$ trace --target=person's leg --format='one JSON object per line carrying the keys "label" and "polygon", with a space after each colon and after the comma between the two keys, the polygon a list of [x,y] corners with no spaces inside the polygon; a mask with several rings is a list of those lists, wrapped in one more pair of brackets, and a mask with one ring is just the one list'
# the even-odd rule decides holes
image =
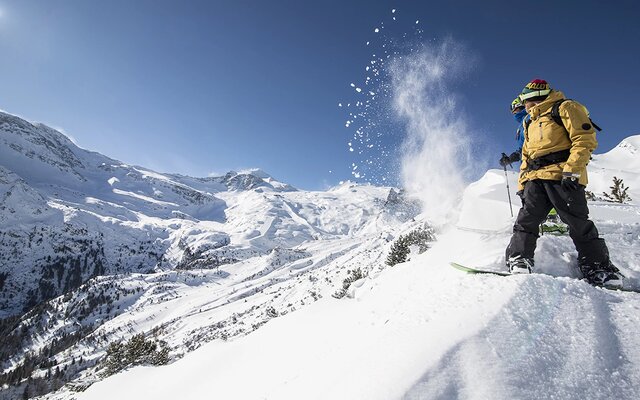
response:
{"label": "person's leg", "polygon": [[598,231],[594,223],[588,219],[588,208],[585,194],[584,187],[580,186],[579,190],[569,193],[562,189],[559,181],[544,181],[548,196],[551,202],[555,208],[561,220],[569,226],[569,233],[578,252],[578,257],[581,263],[603,263],[609,261],[609,253],[606,245],[604,239],[600,238]]}
{"label": "person's leg", "polygon": [[513,234],[510,242],[506,250],[506,261],[522,258],[533,261],[537,238],[539,237],[539,225],[545,219],[552,207],[552,204],[548,197],[543,183],[538,180],[530,181],[525,184],[522,198],[523,204],[519,212],[513,228]]}
{"label": "person's leg", "polygon": [[579,267],[584,276],[591,284],[616,288],[623,287],[623,276],[611,262],[609,256],[609,252],[604,239],[600,238],[594,223],[588,217],[588,208],[584,189],[582,185],[577,191],[567,192],[562,188],[559,181],[545,181],[549,197],[560,217],[569,227],[570,235],[578,252],[578,259]]}

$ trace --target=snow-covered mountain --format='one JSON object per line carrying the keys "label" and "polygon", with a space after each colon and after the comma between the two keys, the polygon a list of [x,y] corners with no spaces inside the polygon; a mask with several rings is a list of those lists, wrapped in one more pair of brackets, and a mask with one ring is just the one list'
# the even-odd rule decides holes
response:
{"label": "snow-covered mountain", "polygon": [[336,292],[351,269],[362,268],[365,272],[381,266],[391,240],[399,233],[421,224],[413,221],[420,208],[390,188],[357,185],[348,182],[324,192],[302,192],[258,170],[228,173],[220,177],[197,178],[156,172],[123,163],[78,147],[57,130],[0,112],[0,319],[0,335],[5,337],[0,357],[4,374],[0,383],[15,382],[0,391],[0,398],[10,398],[25,389],[16,376],[42,378],[40,393],[90,372],[109,344],[153,329],[177,356],[216,338],[228,338],[253,331],[275,315],[283,315]]}
{"label": "snow-covered mountain", "polygon": [[[640,327],[638,294],[607,292],[575,279],[575,252],[568,236],[542,236],[535,259],[541,275],[523,277],[467,276],[447,266],[451,260],[477,265],[496,265],[502,256],[512,226],[503,171],[491,170],[462,193],[456,226],[443,226],[430,250],[390,269],[384,262],[397,236],[427,226],[417,205],[392,188],[346,183],[321,193],[298,190],[260,171],[231,172],[222,177],[198,178],[154,172],[78,148],[60,132],[0,112],[0,318],[1,353],[0,400],[45,393],[63,387],[46,398],[218,398],[233,399],[343,398],[354,399],[430,398],[638,398],[640,383],[640,344],[635,334]],[[632,136],[607,154],[595,155],[589,169],[592,193],[609,192],[613,175],[623,178],[633,202],[626,204],[591,201],[591,214],[630,286],[640,287],[640,164],[640,136]],[[139,334],[166,344],[172,364],[161,367],[138,367],[102,380],[102,361],[109,345]],[[366,277],[352,283],[345,298],[333,298],[356,269]],[[516,172],[509,173],[510,187],[515,191]],[[512,193],[514,211],[520,204]]]}

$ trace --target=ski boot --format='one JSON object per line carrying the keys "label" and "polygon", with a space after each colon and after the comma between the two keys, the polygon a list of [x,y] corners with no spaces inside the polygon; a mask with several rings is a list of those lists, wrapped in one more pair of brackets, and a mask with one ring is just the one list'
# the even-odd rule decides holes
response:
{"label": "ski boot", "polygon": [[531,274],[534,266],[534,259],[525,258],[520,255],[509,257],[507,261],[507,265],[511,274]]}
{"label": "ski boot", "polygon": [[623,281],[624,277],[620,272],[618,268],[613,265],[609,260],[605,262],[598,262],[586,264],[580,264],[579,267],[583,275],[587,282],[595,286],[604,287],[608,289],[621,289],[623,286]]}

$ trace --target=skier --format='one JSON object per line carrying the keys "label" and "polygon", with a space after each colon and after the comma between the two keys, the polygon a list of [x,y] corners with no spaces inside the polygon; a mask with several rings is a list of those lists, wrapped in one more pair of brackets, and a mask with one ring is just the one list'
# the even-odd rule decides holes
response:
{"label": "skier", "polygon": [[[521,154],[524,141],[524,134],[522,130],[523,121],[529,121],[529,117],[523,103],[518,96],[511,102],[510,109],[518,125],[515,138],[518,144],[518,149],[509,155],[503,152],[499,162],[506,172],[506,165],[510,166],[514,163],[521,161]],[[541,233],[546,232],[566,232],[566,228],[562,227],[558,228],[558,221],[555,217],[556,213],[555,209],[551,209],[545,221],[540,226]],[[553,224],[553,229],[544,230],[549,223]]]}
{"label": "skier", "polygon": [[518,146],[517,150],[508,155],[506,153],[502,153],[502,157],[500,158],[499,163],[502,167],[505,167],[521,160],[521,153],[524,141],[524,136],[522,132],[522,128],[523,121],[528,114],[521,100],[517,96],[510,105],[510,109],[519,127],[516,132],[516,141],[518,142]]}
{"label": "skier", "polygon": [[[518,186],[518,191],[523,203],[514,225],[512,238],[506,250],[506,263],[511,273],[531,273],[534,267],[534,253],[539,230],[538,226],[554,206],[560,218],[569,226],[570,235],[578,252],[578,264],[583,275],[590,284],[612,288],[622,287],[623,276],[611,262],[605,240],[600,238],[594,223],[588,219],[588,209],[585,194],[585,187],[588,181],[586,167],[592,153],[597,146],[594,127],[584,106],[572,100],[567,100],[561,91],[552,90],[545,80],[535,79],[527,84],[519,95],[530,118],[523,122],[524,142]],[[563,125],[558,124],[551,115],[555,105]]]}
{"label": "skier", "polygon": [[[512,102],[510,106],[511,111],[518,125],[515,138],[518,143],[518,149],[508,156],[504,152],[500,160],[500,164],[505,170],[507,165],[511,166],[512,163],[521,161],[521,154],[524,143],[524,134],[522,128],[524,122],[529,123],[530,118],[523,104],[518,95]],[[555,208],[552,208],[547,216],[540,226],[540,233],[544,234],[546,232],[557,233],[562,234],[567,232],[567,227],[558,220]]]}

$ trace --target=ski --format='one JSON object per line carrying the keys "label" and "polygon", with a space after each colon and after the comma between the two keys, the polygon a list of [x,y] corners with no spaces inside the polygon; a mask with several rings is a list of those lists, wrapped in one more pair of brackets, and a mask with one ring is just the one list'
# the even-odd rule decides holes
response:
{"label": "ski", "polygon": [[474,268],[468,267],[451,261],[450,265],[456,269],[472,274],[491,274],[501,276],[507,276],[512,275],[508,272],[483,269]]}
{"label": "ski", "polygon": [[[450,262],[449,265],[458,270],[465,272],[469,274],[486,274],[500,276],[510,276],[514,274],[508,273],[510,272],[478,268],[469,267],[455,262]],[[632,292],[639,293],[640,291],[639,289],[631,288],[627,287],[617,288],[611,288],[603,286],[595,286],[593,287],[605,289],[611,291],[617,291]],[[520,275],[527,275],[525,274],[517,274]]]}
{"label": "ski", "polygon": [[540,229],[539,230],[541,235],[547,235],[547,234],[560,236],[565,235],[567,235],[569,231],[567,226],[566,226],[562,224],[544,224],[544,223],[540,225]]}

